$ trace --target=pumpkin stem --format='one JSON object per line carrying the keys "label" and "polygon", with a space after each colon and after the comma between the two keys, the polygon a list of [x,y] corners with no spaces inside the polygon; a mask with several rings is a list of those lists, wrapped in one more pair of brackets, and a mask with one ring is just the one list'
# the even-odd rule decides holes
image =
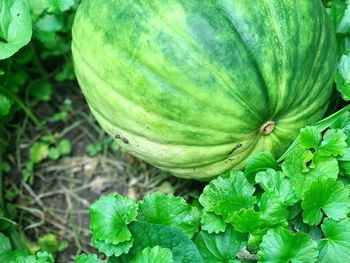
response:
{"label": "pumpkin stem", "polygon": [[261,134],[266,136],[267,135],[271,134],[275,127],[275,122],[271,121],[269,121],[267,122],[261,126],[260,131]]}

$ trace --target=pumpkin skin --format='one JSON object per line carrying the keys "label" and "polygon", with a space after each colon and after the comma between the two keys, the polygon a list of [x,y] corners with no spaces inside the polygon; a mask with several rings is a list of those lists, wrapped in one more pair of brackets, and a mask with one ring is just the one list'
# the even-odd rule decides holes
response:
{"label": "pumpkin skin", "polygon": [[93,114],[104,129],[117,140],[118,144],[134,155],[179,177],[206,180],[233,168],[240,169],[244,167],[249,156],[260,151],[269,151],[278,158],[296,137],[300,128],[314,123],[323,117],[333,89],[332,83],[337,63],[336,42],[333,30],[320,0],[262,0],[258,1],[236,0],[205,1],[201,0],[147,0],[143,1],[121,0],[84,0],[79,8],[74,22],[72,50],[77,78]]}

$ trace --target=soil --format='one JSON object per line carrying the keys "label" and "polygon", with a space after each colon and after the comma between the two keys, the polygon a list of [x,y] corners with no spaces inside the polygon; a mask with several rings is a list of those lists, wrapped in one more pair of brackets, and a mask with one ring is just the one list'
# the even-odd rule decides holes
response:
{"label": "soil", "polygon": [[[60,243],[66,243],[64,250],[56,252],[56,262],[73,262],[76,255],[83,253],[97,253],[91,243],[91,233],[89,229],[89,207],[99,196],[114,192],[140,200],[145,194],[157,191],[182,195],[185,199],[190,200],[197,197],[204,184],[193,181],[178,179],[147,164],[134,158],[116,147],[112,139],[102,131],[90,113],[88,106],[76,83],[65,83],[55,89],[54,100],[33,109],[40,120],[45,120],[50,133],[57,133],[60,138],[68,138],[72,144],[72,154],[56,161],[48,160],[36,165],[32,184],[23,180],[23,171],[30,147],[45,134],[36,127],[28,120],[24,119],[21,127],[17,127],[14,146],[7,157],[14,169],[6,179],[6,188],[17,191],[17,196],[14,201],[17,209],[17,221],[22,227],[29,240],[35,244],[38,239],[50,233],[55,235]],[[67,121],[53,122],[51,117],[62,109],[63,101],[67,98],[71,100],[72,106]],[[86,149],[87,144],[102,144],[102,149],[96,156],[88,156]]]}

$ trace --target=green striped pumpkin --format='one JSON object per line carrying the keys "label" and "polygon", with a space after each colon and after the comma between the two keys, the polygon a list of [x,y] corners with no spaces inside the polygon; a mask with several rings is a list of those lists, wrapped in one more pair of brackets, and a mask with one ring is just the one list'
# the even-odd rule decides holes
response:
{"label": "green striped pumpkin", "polygon": [[132,154],[177,176],[202,180],[210,178],[230,169],[244,167],[249,156],[260,151],[270,151],[277,157],[283,153],[297,134],[300,128],[320,120],[325,113],[332,90],[332,81],[337,62],[335,37],[321,0],[210,0],[84,0],[77,13],[73,28],[73,41],[72,48],[78,81],[94,115],[102,127],[117,140],[119,144]]}

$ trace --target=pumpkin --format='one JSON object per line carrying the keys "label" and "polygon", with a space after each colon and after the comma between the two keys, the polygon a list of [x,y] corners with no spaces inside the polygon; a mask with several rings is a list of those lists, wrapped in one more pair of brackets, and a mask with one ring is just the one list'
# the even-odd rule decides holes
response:
{"label": "pumpkin", "polygon": [[247,158],[256,152],[269,151],[278,158],[296,137],[300,128],[314,123],[322,118],[327,108],[332,91],[332,83],[337,63],[335,35],[321,0],[262,0],[258,1],[236,0],[146,0],[142,1],[122,0],[84,0],[80,6],[74,22],[72,50],[77,78],[93,114],[103,128],[124,148],[133,155],[180,177],[205,180],[231,169],[240,169],[246,165]]}

